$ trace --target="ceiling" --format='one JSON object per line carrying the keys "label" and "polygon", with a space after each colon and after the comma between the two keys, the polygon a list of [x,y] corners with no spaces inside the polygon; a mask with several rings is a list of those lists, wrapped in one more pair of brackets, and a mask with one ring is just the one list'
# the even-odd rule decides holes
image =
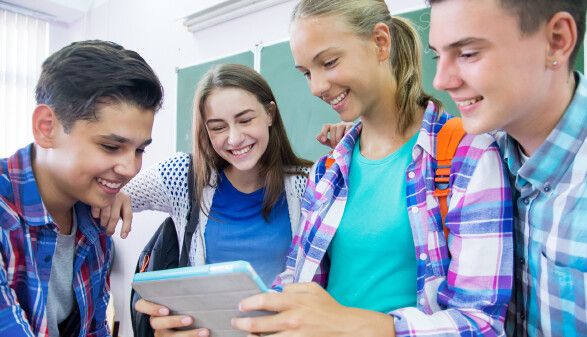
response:
{"label": "ceiling", "polygon": [[0,8],[4,4],[6,8],[16,10],[22,9],[24,12],[31,11],[44,17],[50,20],[58,21],[67,23],[71,23],[83,17],[87,11],[97,6],[106,1],[107,0],[0,0]]}

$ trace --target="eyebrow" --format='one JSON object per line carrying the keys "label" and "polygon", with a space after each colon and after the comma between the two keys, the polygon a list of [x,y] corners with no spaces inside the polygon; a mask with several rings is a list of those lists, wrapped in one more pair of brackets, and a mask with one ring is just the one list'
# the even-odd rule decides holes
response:
{"label": "eyebrow", "polygon": [[[255,110],[251,109],[246,109],[238,113],[234,116],[235,119],[240,117],[249,112],[253,112]],[[206,124],[214,122],[222,122],[225,120],[221,119],[210,119],[206,121]]]}
{"label": "eyebrow", "polygon": [[[314,56],[312,60],[312,62],[314,62],[323,54],[327,52],[332,50],[336,50],[338,48],[334,47],[330,47],[326,49],[321,51]],[[299,65],[295,65],[295,68],[299,69],[304,67]]]}
{"label": "eyebrow", "polygon": [[[109,134],[107,135],[99,135],[99,137],[105,140],[107,140],[123,144],[129,143],[130,139],[114,134]],[[152,139],[150,138],[142,143],[141,146],[146,146],[152,143]]]}
{"label": "eyebrow", "polygon": [[[462,47],[476,43],[482,42],[485,41],[484,39],[471,37],[467,37],[452,43],[442,48],[445,51]],[[437,49],[433,46],[429,44],[428,45],[429,48],[435,51],[437,51]]]}

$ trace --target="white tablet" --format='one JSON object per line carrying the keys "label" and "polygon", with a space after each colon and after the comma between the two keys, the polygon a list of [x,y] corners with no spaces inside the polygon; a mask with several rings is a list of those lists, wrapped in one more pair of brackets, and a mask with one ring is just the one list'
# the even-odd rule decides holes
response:
{"label": "white tablet", "polygon": [[238,310],[238,304],[242,299],[260,293],[267,292],[267,288],[249,263],[245,261],[230,262],[139,273],[134,276],[132,286],[143,298],[151,302],[163,305],[170,309],[172,315],[188,315],[194,317],[194,324],[184,329],[205,328],[210,329],[211,337],[247,337],[247,332],[233,329],[230,323],[232,318],[258,316],[274,314],[274,312],[264,311],[256,311],[243,313]]}

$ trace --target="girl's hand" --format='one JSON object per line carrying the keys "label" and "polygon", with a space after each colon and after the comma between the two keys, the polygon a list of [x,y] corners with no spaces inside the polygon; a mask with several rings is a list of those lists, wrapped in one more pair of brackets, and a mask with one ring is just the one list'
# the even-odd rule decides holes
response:
{"label": "girl's hand", "polygon": [[321,132],[316,138],[322,145],[328,146],[334,149],[344,136],[354,125],[354,123],[346,122],[340,122],[336,124],[323,124]]}
{"label": "girl's hand", "polygon": [[209,331],[206,329],[198,329],[178,331],[173,329],[189,326],[193,323],[193,319],[191,316],[183,315],[179,315],[169,316],[169,309],[163,306],[141,299],[135,303],[135,309],[140,312],[151,316],[150,320],[151,326],[155,331],[155,336],[158,337],[162,336],[185,337],[191,336],[196,337],[205,337],[209,336]]}
{"label": "girl's hand", "polygon": [[283,293],[268,293],[252,296],[241,301],[240,310],[244,312],[255,310],[261,310],[278,311],[275,315],[259,317],[237,318],[232,319],[232,325],[237,329],[246,331],[252,334],[265,333],[274,333],[278,336],[328,337],[333,336],[395,336],[394,317],[377,312],[347,307],[341,305],[316,283],[302,283],[285,286]]}
{"label": "girl's hand", "polygon": [[114,234],[116,226],[121,217],[123,222],[120,234],[122,240],[126,238],[131,230],[132,212],[131,200],[130,196],[120,191],[116,196],[114,201],[110,206],[102,208],[92,207],[91,209],[92,217],[100,219],[100,223],[102,227],[106,228],[106,233],[110,236]]}

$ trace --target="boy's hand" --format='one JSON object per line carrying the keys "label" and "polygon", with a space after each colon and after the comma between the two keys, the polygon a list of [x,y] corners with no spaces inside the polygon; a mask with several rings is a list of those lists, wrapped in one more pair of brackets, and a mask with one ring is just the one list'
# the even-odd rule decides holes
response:
{"label": "boy's hand", "polygon": [[[323,124],[321,132],[316,138],[322,145],[328,146],[334,149],[348,131],[353,127],[354,123],[346,122],[340,122],[336,124]],[[328,137],[330,134],[330,138]]]}
{"label": "boy's hand", "polygon": [[120,191],[116,196],[114,201],[110,206],[102,208],[93,207],[91,208],[92,216],[100,219],[100,223],[102,227],[106,228],[106,233],[110,236],[114,234],[119,219],[122,218],[123,223],[120,234],[121,238],[125,239],[131,230],[132,215],[132,208],[130,196]]}
{"label": "boy's hand", "polygon": [[386,336],[395,337],[394,317],[377,312],[347,307],[341,305],[316,283],[301,283],[285,286],[283,293],[266,293],[249,297],[240,302],[241,311],[263,310],[278,311],[275,315],[259,317],[235,318],[231,322],[235,328],[252,333],[275,333],[280,336],[326,337],[335,336]]}
{"label": "boy's hand", "polygon": [[169,316],[169,309],[163,306],[141,299],[135,303],[135,309],[140,312],[151,316],[150,320],[151,326],[155,331],[155,337],[163,336],[184,337],[190,336],[197,337],[205,337],[209,336],[209,330],[202,328],[203,329],[198,329],[179,331],[173,329],[189,326],[193,321],[192,317],[185,315],[181,315]]}

